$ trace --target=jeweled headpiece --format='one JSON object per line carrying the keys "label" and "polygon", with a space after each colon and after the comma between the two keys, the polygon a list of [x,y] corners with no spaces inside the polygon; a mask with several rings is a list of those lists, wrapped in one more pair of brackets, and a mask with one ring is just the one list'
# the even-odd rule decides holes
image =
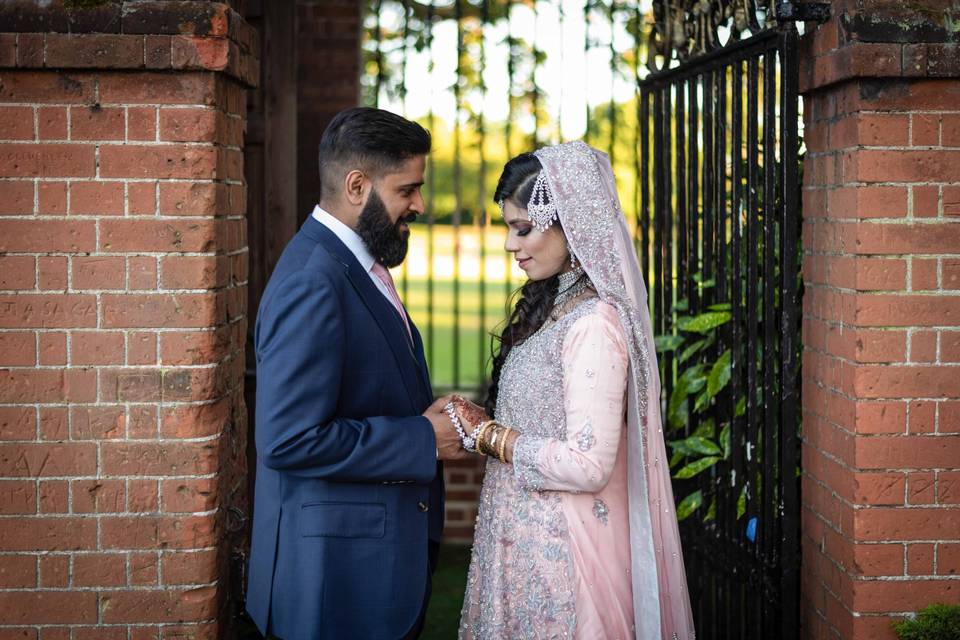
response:
{"label": "jeweled headpiece", "polygon": [[[531,196],[526,208],[528,216],[533,225],[538,231],[545,232],[558,218],[558,213],[551,190],[544,171],[541,171],[535,181]],[[504,209],[504,201],[501,197],[497,202],[502,216]]]}
{"label": "jeweled headpiece", "polygon": [[527,206],[527,214],[534,227],[541,232],[546,231],[558,217],[557,208],[548,183],[545,172],[541,170],[535,182],[530,200]]}

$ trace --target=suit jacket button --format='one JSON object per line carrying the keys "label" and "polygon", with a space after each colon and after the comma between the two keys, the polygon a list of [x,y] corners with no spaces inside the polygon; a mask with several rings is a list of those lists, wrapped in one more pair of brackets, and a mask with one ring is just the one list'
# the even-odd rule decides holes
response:
{"label": "suit jacket button", "polygon": [[422,501],[418,501],[417,505],[418,509],[422,512],[427,512],[429,508],[429,507],[426,503]]}

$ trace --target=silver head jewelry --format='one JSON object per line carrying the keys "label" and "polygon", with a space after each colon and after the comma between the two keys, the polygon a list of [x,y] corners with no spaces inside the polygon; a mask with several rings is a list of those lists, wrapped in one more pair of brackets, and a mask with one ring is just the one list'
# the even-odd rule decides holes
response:
{"label": "silver head jewelry", "polygon": [[558,218],[558,212],[546,176],[546,172],[541,171],[536,179],[530,200],[527,205],[527,214],[534,227],[542,233],[546,231]]}

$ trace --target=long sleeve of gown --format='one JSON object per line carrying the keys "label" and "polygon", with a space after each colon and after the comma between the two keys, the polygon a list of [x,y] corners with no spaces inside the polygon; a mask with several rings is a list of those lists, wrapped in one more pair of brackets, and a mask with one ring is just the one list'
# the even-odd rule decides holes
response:
{"label": "long sleeve of gown", "polygon": [[607,484],[613,471],[624,425],[624,404],[627,381],[628,352],[624,334],[615,309],[604,303],[598,303],[596,310],[573,323],[564,339],[562,353],[564,404],[567,432],[565,439],[521,435],[516,441],[513,456],[514,472],[520,485],[528,489],[579,492],[598,492]]}

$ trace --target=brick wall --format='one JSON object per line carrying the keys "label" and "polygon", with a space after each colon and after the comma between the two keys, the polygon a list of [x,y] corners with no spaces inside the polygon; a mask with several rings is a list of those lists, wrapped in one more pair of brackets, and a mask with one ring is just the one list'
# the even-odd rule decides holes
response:
{"label": "brick wall", "polygon": [[931,12],[919,19],[907,8],[879,2],[865,8],[855,3],[834,4],[834,19],[807,35],[803,53],[806,160],[804,179],[804,299],[802,539],[803,549],[803,621],[805,638],[894,639],[891,621],[935,602],[960,603],[960,359],[960,52],[946,26],[926,21],[945,12]]}
{"label": "brick wall", "polygon": [[446,501],[445,506],[444,541],[453,544],[472,544],[475,524],[478,511],[478,502],[487,458],[472,457],[466,460],[450,461],[445,463],[445,477]]}
{"label": "brick wall", "polygon": [[243,540],[233,538],[229,507],[245,508],[245,413],[242,401],[243,350],[247,277],[242,146],[245,112],[244,86],[256,77],[256,43],[237,14],[224,4],[151,2],[134,7],[109,2],[85,11],[25,2],[0,13],[0,113],[0,637],[17,639],[216,638],[229,587],[226,554]]}
{"label": "brick wall", "polygon": [[319,167],[318,150],[320,138],[328,122],[340,111],[360,104],[361,34],[363,3],[356,0],[297,0],[297,45],[298,49],[297,92],[298,111],[297,202],[302,222],[319,200]]}

